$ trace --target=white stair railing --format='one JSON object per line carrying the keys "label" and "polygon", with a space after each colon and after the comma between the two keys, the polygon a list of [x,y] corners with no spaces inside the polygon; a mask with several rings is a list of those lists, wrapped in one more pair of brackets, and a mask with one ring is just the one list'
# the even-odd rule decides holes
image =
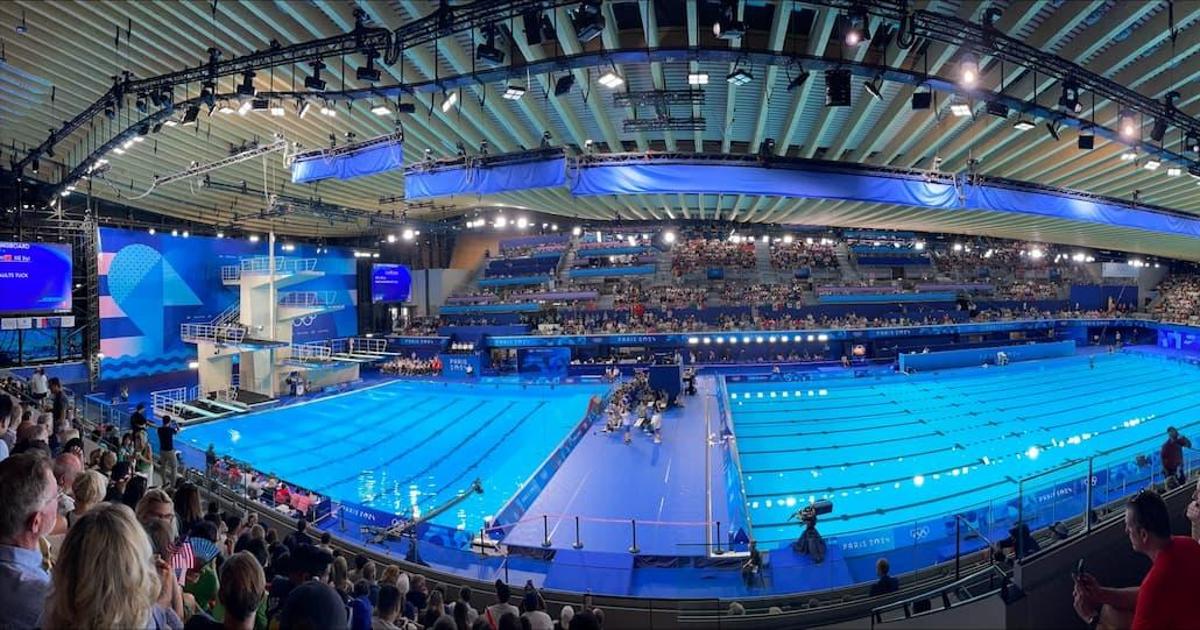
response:
{"label": "white stair railing", "polygon": [[151,406],[154,414],[159,417],[166,415],[178,415],[183,404],[192,399],[189,397],[190,391],[188,387],[179,387],[170,389],[155,391],[151,392]]}
{"label": "white stair railing", "polygon": [[240,301],[236,300],[220,314],[210,323],[216,326],[222,326],[236,323],[240,315]]}

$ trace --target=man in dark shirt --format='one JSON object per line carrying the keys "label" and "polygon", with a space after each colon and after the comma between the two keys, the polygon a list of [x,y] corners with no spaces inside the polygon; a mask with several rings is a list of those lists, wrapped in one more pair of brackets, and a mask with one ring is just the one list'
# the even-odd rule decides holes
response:
{"label": "man in dark shirt", "polygon": [[66,396],[63,391],[60,379],[57,377],[49,378],[49,383],[50,395],[52,403],[52,414],[55,426],[64,421],[68,404]]}
{"label": "man in dark shirt", "polygon": [[1160,455],[1164,474],[1175,479],[1179,483],[1185,482],[1185,473],[1183,469],[1183,448],[1191,448],[1192,444],[1188,438],[1181,436],[1175,427],[1169,427],[1167,431],[1168,437],[1161,448]]}
{"label": "man in dark shirt", "polygon": [[169,415],[162,418],[162,425],[156,429],[160,447],[160,476],[163,487],[168,488],[173,488],[179,475],[179,461],[178,456],[173,447],[173,438],[179,431],[178,426]]}
{"label": "man in dark shirt", "polygon": [[878,558],[876,565],[878,581],[871,586],[869,595],[874,596],[896,592],[899,588],[898,578],[890,576],[890,564],[886,558]]}
{"label": "man in dark shirt", "polygon": [[145,403],[138,403],[130,417],[130,425],[133,430],[146,430],[148,423],[145,413]]}

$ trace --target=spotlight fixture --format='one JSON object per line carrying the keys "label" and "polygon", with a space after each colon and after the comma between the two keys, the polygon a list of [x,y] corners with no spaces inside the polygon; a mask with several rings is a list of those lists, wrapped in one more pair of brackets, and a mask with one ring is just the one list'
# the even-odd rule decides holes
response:
{"label": "spotlight fixture", "polygon": [[416,112],[416,107],[415,103],[411,102],[406,103],[404,102],[397,102],[397,113],[402,113],[411,114]]}
{"label": "spotlight fixture", "polygon": [[985,104],[985,109],[987,113],[998,118],[1006,119],[1009,114],[1009,107],[1005,104],[996,100],[988,100]]}
{"label": "spotlight fixture", "polygon": [[307,89],[317,92],[324,92],[326,88],[326,83],[321,77],[321,70],[327,66],[319,59],[312,62],[313,70],[313,74],[309,76],[305,77],[304,84]]}
{"label": "spotlight fixture", "polygon": [[1193,133],[1189,133],[1185,135],[1184,145],[1187,151],[1200,152],[1200,137],[1198,137]]}
{"label": "spotlight fixture", "polygon": [[961,56],[959,63],[960,79],[961,85],[968,88],[972,88],[977,84],[979,77],[979,64],[977,56],[973,53],[967,52]]}
{"label": "spotlight fixture", "polygon": [[1056,121],[1046,122],[1046,128],[1048,133],[1054,141],[1060,141],[1060,129],[1059,125]]}
{"label": "spotlight fixture", "polygon": [[145,92],[143,92],[138,94],[135,102],[135,106],[138,112],[144,114],[148,112],[147,97]]}
{"label": "spotlight fixture", "polygon": [[882,80],[879,76],[872,80],[864,82],[864,89],[868,94],[877,100],[882,100],[881,87]]}
{"label": "spotlight fixture", "polygon": [[1166,175],[1170,177],[1177,177],[1182,175],[1182,169],[1177,166],[1172,166],[1167,168]]}
{"label": "spotlight fixture", "polygon": [[356,80],[367,83],[375,83],[381,80],[381,72],[374,64],[374,60],[378,55],[378,51],[371,49],[366,54],[366,65],[356,69]]}
{"label": "spotlight fixture", "polygon": [[739,41],[745,33],[746,28],[744,23],[736,20],[736,1],[724,0],[720,15],[713,25],[712,29],[713,35],[719,39],[730,41]]}
{"label": "spotlight fixture", "polygon": [[585,44],[601,35],[605,27],[605,19],[602,13],[599,0],[583,0],[580,4],[571,14],[571,20],[580,43]]}
{"label": "spotlight fixture", "polygon": [[791,78],[787,87],[787,91],[791,92],[805,84],[809,78],[810,74],[808,71],[801,67],[798,73],[795,77]]}
{"label": "spotlight fixture", "polygon": [[192,105],[186,109],[182,120],[180,124],[183,126],[188,126],[196,124],[200,109],[198,105]]}
{"label": "spotlight fixture", "polygon": [[252,106],[252,100],[244,100],[239,106],[237,110],[238,115],[244,116],[251,110]]}
{"label": "spotlight fixture", "polygon": [[602,85],[608,88],[613,89],[617,88],[626,82],[622,77],[613,70],[610,70],[599,77],[598,82]]}
{"label": "spotlight fixture", "polygon": [[706,73],[691,72],[688,76],[688,84],[693,86],[702,85],[707,85],[709,81],[709,75]]}
{"label": "spotlight fixture", "polygon": [[524,86],[516,84],[508,84],[503,95],[505,99],[514,101],[519,100],[525,95],[527,90]]}
{"label": "spotlight fixture", "polygon": [[301,120],[306,116],[309,111],[312,105],[306,100],[300,99],[297,104],[297,110],[298,116]]}
{"label": "spotlight fixture", "polygon": [[749,72],[739,67],[729,74],[726,77],[727,82],[735,86],[740,86],[745,85],[753,81],[753,75]]}
{"label": "spotlight fixture", "polygon": [[270,115],[274,117],[281,117],[285,116],[285,109],[280,101],[276,101],[270,108]]}
{"label": "spotlight fixture", "polygon": [[1080,100],[1080,88],[1078,83],[1074,78],[1069,78],[1064,81],[1062,88],[1062,92],[1058,103],[1061,107],[1069,112],[1077,114],[1083,111],[1083,105]]}
{"label": "spotlight fixture", "polygon": [[1090,150],[1094,149],[1094,139],[1095,141],[1094,129],[1090,126],[1085,126],[1080,128],[1079,134],[1077,140],[1077,147],[1081,150]]}
{"label": "spotlight fixture", "polygon": [[1120,135],[1126,139],[1134,139],[1137,133],[1137,124],[1135,112],[1124,108],[1119,115],[1118,130]]}
{"label": "spotlight fixture", "polygon": [[444,95],[443,101],[441,105],[441,110],[446,113],[455,106],[458,101],[458,95],[457,90]]}
{"label": "spotlight fixture", "polygon": [[236,92],[239,96],[246,97],[252,97],[256,95],[256,90],[254,83],[255,73],[251,71],[243,72],[243,78],[242,83],[237,86]]}
{"label": "spotlight fixture", "polygon": [[1161,162],[1157,158],[1150,157],[1144,162],[1143,167],[1146,170],[1151,171],[1155,171],[1161,166]]}
{"label": "spotlight fixture", "polygon": [[911,110],[928,110],[932,107],[933,94],[931,90],[928,90],[923,92],[913,92],[911,99]]}
{"label": "spotlight fixture", "polygon": [[957,100],[952,103],[950,108],[952,114],[957,117],[967,117],[972,115],[972,109],[970,104],[963,100]]}
{"label": "spotlight fixture", "polygon": [[559,97],[569,93],[575,82],[575,78],[573,74],[568,72],[568,73],[558,79],[555,84],[554,92],[554,96]]}
{"label": "spotlight fixture", "polygon": [[111,100],[105,106],[104,113],[107,118],[111,120],[115,119],[116,113],[115,106]]}
{"label": "spotlight fixture", "polygon": [[270,103],[269,99],[263,98],[255,98],[250,101],[251,103],[251,109],[254,111],[267,111],[270,107]]}
{"label": "spotlight fixture", "polygon": [[849,12],[842,14],[838,19],[841,38],[845,45],[853,47],[871,39],[871,34],[869,30],[869,17],[864,9],[857,8]]}
{"label": "spotlight fixture", "polygon": [[495,64],[500,64],[504,62],[505,57],[505,53],[495,46],[496,34],[496,29],[495,25],[488,25],[482,29],[485,35],[486,41],[476,46],[476,59],[488,61]]}
{"label": "spotlight fixture", "polygon": [[162,98],[159,92],[151,90],[148,95],[151,104],[155,107],[162,107]]}
{"label": "spotlight fixture", "polygon": [[760,158],[765,159],[769,158],[774,155],[776,144],[775,140],[772,138],[765,138],[760,144],[758,150],[758,154]]}
{"label": "spotlight fixture", "polygon": [[1013,129],[1020,131],[1026,131],[1035,127],[1035,124],[1031,121],[1024,118],[1020,118],[1013,123]]}
{"label": "spotlight fixture", "polygon": [[1120,157],[1122,161],[1135,161],[1137,158],[1137,154],[1136,149],[1130,148],[1122,153]]}
{"label": "spotlight fixture", "polygon": [[222,100],[220,105],[216,111],[221,114],[233,114],[236,110],[226,100]]}
{"label": "spotlight fixture", "polygon": [[826,95],[825,103],[826,107],[840,107],[851,106],[851,72],[847,69],[836,68],[825,71]]}
{"label": "spotlight fixture", "polygon": [[391,114],[391,110],[386,103],[379,103],[371,106],[370,111],[374,114],[380,116],[386,116]]}
{"label": "spotlight fixture", "polygon": [[33,174],[38,174],[40,165],[38,158],[34,158],[31,163],[31,170]]}
{"label": "spotlight fixture", "polygon": [[1162,142],[1165,136],[1167,129],[1167,121],[1163,118],[1156,118],[1155,117],[1150,135],[1151,140],[1155,142]]}

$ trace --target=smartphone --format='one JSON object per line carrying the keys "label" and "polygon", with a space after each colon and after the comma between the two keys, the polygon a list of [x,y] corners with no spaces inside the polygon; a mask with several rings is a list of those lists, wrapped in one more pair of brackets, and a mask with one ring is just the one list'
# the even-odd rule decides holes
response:
{"label": "smartphone", "polygon": [[1078,580],[1083,573],[1084,567],[1084,559],[1080,558],[1077,563],[1072,573],[1073,579]]}

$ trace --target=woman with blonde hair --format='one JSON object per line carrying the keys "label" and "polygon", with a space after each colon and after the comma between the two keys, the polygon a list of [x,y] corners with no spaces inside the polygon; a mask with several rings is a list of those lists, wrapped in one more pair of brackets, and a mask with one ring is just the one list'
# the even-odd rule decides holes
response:
{"label": "woman with blonde hair", "polygon": [[169,566],[163,562],[155,563],[149,539],[131,509],[121,504],[104,503],[84,514],[69,531],[53,573],[42,626],[47,630],[86,628],[103,629],[140,628],[181,630],[182,598],[177,582],[171,577]]}
{"label": "woman with blonde hair", "polygon": [[66,517],[68,527],[72,526],[85,513],[103,501],[107,488],[107,481],[103,475],[94,470],[87,470],[77,475],[72,487],[75,504],[73,511],[69,512]]}

